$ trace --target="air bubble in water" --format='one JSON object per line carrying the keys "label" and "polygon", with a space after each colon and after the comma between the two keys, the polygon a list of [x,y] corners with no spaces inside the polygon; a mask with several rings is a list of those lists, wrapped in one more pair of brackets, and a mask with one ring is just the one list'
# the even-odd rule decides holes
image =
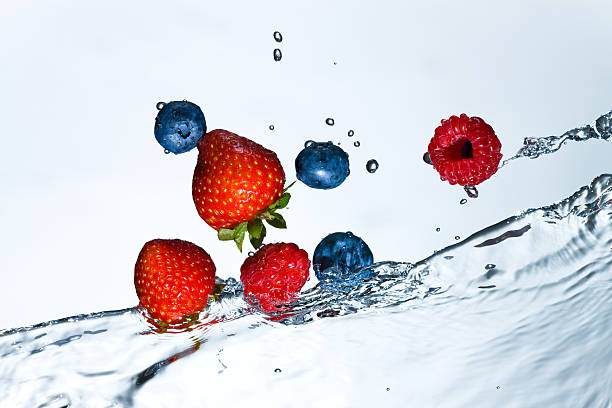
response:
{"label": "air bubble in water", "polygon": [[468,185],[465,185],[464,187],[464,191],[467,193],[468,197],[473,198],[478,198],[478,191],[476,187]]}
{"label": "air bubble in water", "polygon": [[387,386],[386,391],[390,391],[390,388],[388,387]]}
{"label": "air bubble in water", "polygon": [[360,146],[360,142],[359,141],[355,141],[354,144],[355,147],[359,147]]}
{"label": "air bubble in water", "polygon": [[306,148],[310,147],[316,143],[312,140],[309,140],[305,142],[304,147]]}
{"label": "air bubble in water", "polygon": [[488,264],[485,267],[486,270],[489,270],[494,268],[497,266],[494,264],[490,264],[492,263]]}
{"label": "air bubble in water", "polygon": [[467,199],[463,198],[465,199],[461,199],[460,202],[461,206],[462,205],[467,203]]}
{"label": "air bubble in water", "polygon": [[330,126],[333,126],[335,123],[334,119],[332,118],[326,118],[325,123]]}
{"label": "air bubble in water", "polygon": [[273,36],[276,42],[277,42],[281,43],[283,38],[281,33],[277,31],[276,30],[273,34]]}
{"label": "air bubble in water", "polygon": [[253,251],[249,251],[248,254],[248,256],[253,256],[254,254],[254,252]]}
{"label": "air bubble in water", "polygon": [[379,166],[378,162],[374,159],[371,159],[367,162],[366,167],[366,168],[369,173],[373,173],[376,172]]}
{"label": "air bubble in water", "polygon": [[282,370],[279,368],[277,368],[273,371],[276,373],[280,373]]}
{"label": "air bubble in water", "polygon": [[455,236],[455,240],[459,240],[460,238],[460,236]]}
{"label": "air bubble in water", "polygon": [[171,153],[170,152],[168,149],[164,149],[164,153],[167,154]]}
{"label": "air bubble in water", "polygon": [[274,128],[274,125],[270,125],[269,128],[270,130],[274,130],[275,126]]}
{"label": "air bubble in water", "polygon": [[161,101],[156,104],[156,109],[158,110],[162,110],[163,108],[166,104],[165,102],[161,102]]}
{"label": "air bubble in water", "polygon": [[438,226],[436,229],[436,232],[440,232],[441,230],[440,226],[439,228]]}
{"label": "air bubble in water", "polygon": [[430,158],[429,152],[425,152],[423,156],[423,161],[428,164],[431,165],[433,164]]}
{"label": "air bubble in water", "polygon": [[349,130],[348,132],[348,136],[350,137],[354,136],[354,132],[353,130]]}
{"label": "air bubble in water", "polygon": [[274,49],[273,54],[274,60],[278,62],[279,61],[282,59],[282,54],[280,49]]}

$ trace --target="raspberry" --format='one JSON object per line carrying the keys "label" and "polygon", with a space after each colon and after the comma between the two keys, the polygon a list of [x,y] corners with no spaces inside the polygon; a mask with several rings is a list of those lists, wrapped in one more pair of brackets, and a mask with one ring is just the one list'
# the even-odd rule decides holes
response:
{"label": "raspberry", "polygon": [[292,301],[300,291],[308,279],[309,275],[310,262],[307,252],[299,248],[295,243],[276,243],[264,245],[253,255],[248,257],[241,267],[241,276],[246,300],[253,305],[258,304],[265,312],[271,312],[283,310],[282,304]]}
{"label": "raspberry", "polygon": [[441,126],[436,128],[435,133],[428,146],[428,152],[433,166],[440,175],[441,180],[446,180],[452,185],[457,184],[475,186],[490,178],[497,170],[502,157],[501,151],[501,144],[492,127],[479,117],[469,117],[462,113],[459,117],[453,115],[449,119],[441,121]]}

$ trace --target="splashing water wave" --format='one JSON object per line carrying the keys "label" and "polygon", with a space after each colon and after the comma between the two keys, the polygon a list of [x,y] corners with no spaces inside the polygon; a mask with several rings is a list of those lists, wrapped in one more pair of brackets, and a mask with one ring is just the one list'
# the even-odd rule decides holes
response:
{"label": "splashing water wave", "polygon": [[292,313],[271,318],[248,307],[242,297],[241,284],[230,278],[219,297],[190,331],[155,333],[138,308],[76,316],[22,328],[0,331],[0,407],[112,407],[203,406],[263,401],[272,406],[363,406],[376,403],[394,407],[409,401],[418,406],[574,406],[609,407],[612,402],[612,350],[609,346],[612,328],[612,175],[602,175],[567,199],[547,207],[528,210],[485,229],[416,263],[383,262],[361,269],[355,279],[339,287],[324,282],[306,292],[293,305]]}

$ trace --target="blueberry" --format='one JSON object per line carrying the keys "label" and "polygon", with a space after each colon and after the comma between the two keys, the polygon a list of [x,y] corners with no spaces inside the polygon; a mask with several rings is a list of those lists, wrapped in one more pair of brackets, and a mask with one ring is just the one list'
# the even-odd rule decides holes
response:
{"label": "blueberry", "polygon": [[158,106],[163,106],[156,117],[154,130],[155,138],[164,149],[176,154],[184,153],[194,148],[202,135],[206,133],[206,123],[204,115],[202,111],[197,105],[187,101],[175,101],[165,104],[158,104]]}
{"label": "blueberry", "polygon": [[320,143],[316,142],[308,142],[303,150],[298,155],[295,161],[296,172],[298,179],[310,187],[318,189],[331,189],[339,186],[346,178],[350,174],[348,155],[343,149],[335,145],[331,142]]}
{"label": "blueberry", "polygon": [[354,235],[350,232],[335,232],[322,239],[315,249],[313,257],[313,266],[316,275],[319,280],[344,280],[350,277],[356,269],[371,265],[373,262],[373,255],[367,244],[359,237]]}

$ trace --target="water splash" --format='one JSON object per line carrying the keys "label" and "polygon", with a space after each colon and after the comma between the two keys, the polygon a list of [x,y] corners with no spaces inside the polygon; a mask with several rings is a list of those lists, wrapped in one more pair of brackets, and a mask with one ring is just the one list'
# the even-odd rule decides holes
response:
{"label": "water splash", "polygon": [[509,162],[519,158],[526,157],[533,159],[555,152],[570,141],[583,141],[591,139],[599,139],[608,140],[612,134],[611,122],[612,120],[612,111],[597,119],[595,125],[597,131],[590,125],[588,125],[570,130],[559,136],[553,136],[534,138],[536,137],[529,137],[525,138],[522,146],[515,155],[503,161],[499,167],[500,169]]}
{"label": "water splash", "polygon": [[464,187],[464,191],[465,191],[469,198],[478,198],[479,193],[476,187],[475,186],[465,185]]}
{"label": "water splash", "polygon": [[292,306],[292,312],[267,317],[243,302],[241,283],[231,278],[221,282],[223,289],[193,327],[179,332],[156,333],[138,308],[75,316],[32,326],[0,331],[0,401],[8,406],[109,406],[120,407],[236,405],[250,401],[266,401],[272,406],[288,406],[305,384],[318,384],[315,391],[299,394],[303,406],[320,406],[338,387],[352,396],[347,405],[375,404],[386,387],[395,391],[386,395],[388,405],[400,405],[408,399],[416,406],[479,406],[486,395],[487,405],[511,407],[538,406],[609,406],[612,386],[612,350],[609,346],[612,326],[612,175],[604,174],[560,203],[525,211],[485,229],[418,262],[381,262],[359,270],[353,280],[332,288],[321,284],[305,292]]}

